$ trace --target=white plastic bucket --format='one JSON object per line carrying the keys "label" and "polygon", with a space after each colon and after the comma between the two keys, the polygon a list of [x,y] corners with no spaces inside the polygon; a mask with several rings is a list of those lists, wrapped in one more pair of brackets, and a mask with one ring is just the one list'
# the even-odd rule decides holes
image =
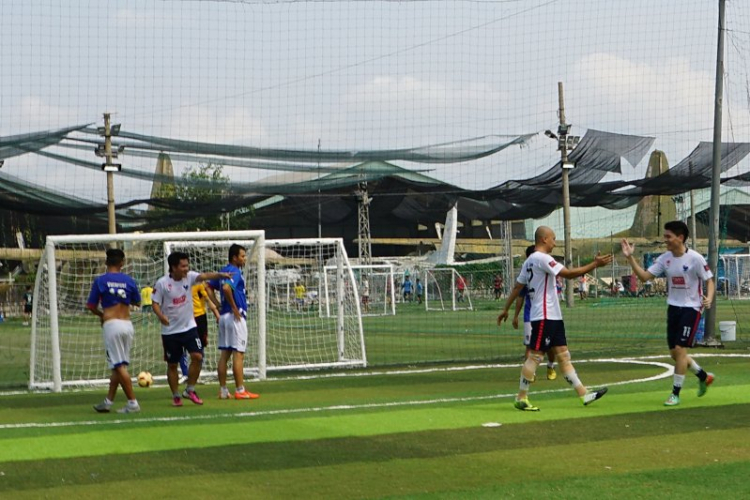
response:
{"label": "white plastic bucket", "polygon": [[719,324],[719,328],[721,339],[723,342],[736,340],[736,321],[720,321]]}

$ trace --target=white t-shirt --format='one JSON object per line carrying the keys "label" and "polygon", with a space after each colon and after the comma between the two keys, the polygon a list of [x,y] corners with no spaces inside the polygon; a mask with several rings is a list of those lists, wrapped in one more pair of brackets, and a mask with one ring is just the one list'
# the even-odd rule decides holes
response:
{"label": "white t-shirt", "polygon": [[553,320],[562,320],[562,315],[556,291],[556,277],[564,266],[556,261],[551,255],[536,251],[526,260],[522,266],[517,282],[528,287],[528,296],[531,300],[531,307],[530,322],[546,319]]}
{"label": "white t-shirt", "polygon": [[362,290],[361,295],[364,297],[368,297],[369,295],[369,282],[366,280],[365,279],[362,283]]}
{"label": "white t-shirt", "polygon": [[153,302],[159,304],[163,313],[169,319],[170,325],[162,325],[162,335],[168,335],[185,332],[197,326],[194,318],[192,296],[192,287],[200,273],[194,271],[190,271],[181,281],[175,281],[170,275],[164,276],[157,281],[152,296]]}
{"label": "white t-shirt", "polygon": [[675,257],[670,250],[659,256],[655,262],[648,268],[648,272],[657,277],[662,277],[666,276],[668,289],[667,304],[679,307],[690,307],[698,311],[702,310],[703,282],[714,277],[702,255],[689,248],[681,257]]}

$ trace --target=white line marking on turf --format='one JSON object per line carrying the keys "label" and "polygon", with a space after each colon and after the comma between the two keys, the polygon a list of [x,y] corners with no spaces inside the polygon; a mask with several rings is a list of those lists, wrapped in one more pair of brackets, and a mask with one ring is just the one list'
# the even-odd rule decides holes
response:
{"label": "white line marking on turf", "polygon": [[[399,407],[421,406],[450,403],[494,400],[515,397],[516,393],[506,393],[483,396],[440,398],[425,400],[419,400],[330,406],[272,410],[263,410],[247,412],[167,417],[139,418],[132,418],[112,420],[98,420],[36,423],[0,424],[0,430],[32,428],[50,428],[88,426],[96,426],[166,422],[195,421],[213,419],[230,419],[326,412]],[[653,381],[669,377],[673,372],[673,367],[665,363],[632,359],[605,358],[594,360],[580,360],[579,363],[588,362],[635,364],[664,368],[664,372],[654,376],[611,383],[610,387],[615,386]],[[535,391],[535,394],[542,394],[566,392],[570,389],[566,387],[561,389],[552,389],[540,391]],[[517,367],[521,365],[508,365],[508,367]]]}

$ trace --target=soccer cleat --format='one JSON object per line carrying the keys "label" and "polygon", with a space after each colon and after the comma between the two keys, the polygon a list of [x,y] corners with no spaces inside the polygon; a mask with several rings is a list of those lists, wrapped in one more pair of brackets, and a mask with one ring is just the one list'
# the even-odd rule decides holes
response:
{"label": "soccer cleat", "polygon": [[676,406],[680,404],[680,397],[674,394],[670,394],[670,395],[666,401],[664,402],[664,406]]}
{"label": "soccer cleat", "polygon": [[516,399],[514,403],[514,407],[519,410],[524,411],[533,411],[535,412],[540,410],[539,408],[534,406],[529,402],[528,397],[523,399]]}
{"label": "soccer cleat", "polygon": [[555,367],[548,367],[547,370],[547,379],[550,380],[554,380],[557,378],[557,374],[554,368]]}
{"label": "soccer cleat", "polygon": [[232,399],[232,394],[229,392],[222,392],[220,391],[219,395],[219,399],[225,400]]}
{"label": "soccer cleat", "polygon": [[141,410],[140,406],[133,406],[127,405],[117,410],[117,413],[123,414],[140,412]]}
{"label": "soccer cleat", "polygon": [[182,399],[178,396],[174,396],[172,406],[177,407],[182,407],[183,405]]}
{"label": "soccer cleat", "polygon": [[246,390],[245,390],[241,392],[235,392],[234,397],[234,398],[238,400],[245,399],[256,399],[260,397],[258,394],[253,393]]}
{"label": "soccer cleat", "polygon": [[603,397],[607,393],[608,389],[606,386],[594,392],[588,392],[583,396],[581,398],[583,405],[586,406]]}
{"label": "soccer cleat", "polygon": [[709,386],[713,383],[714,379],[714,375],[712,373],[708,373],[705,381],[699,381],[698,397],[701,397],[705,395]]}
{"label": "soccer cleat", "polygon": [[200,399],[195,391],[191,391],[185,390],[183,393],[183,397],[198,405],[202,405],[203,401]]}
{"label": "soccer cleat", "polygon": [[98,404],[93,406],[94,410],[99,413],[108,413],[110,412],[111,404],[109,404],[104,401],[102,401],[102,402]]}

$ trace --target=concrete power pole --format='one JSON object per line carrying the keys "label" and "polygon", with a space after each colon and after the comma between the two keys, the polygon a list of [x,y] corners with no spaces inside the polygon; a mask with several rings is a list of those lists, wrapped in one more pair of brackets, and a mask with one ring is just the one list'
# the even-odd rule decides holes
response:
{"label": "concrete power pole", "polygon": [[[572,263],[572,244],[571,237],[569,177],[569,172],[575,166],[568,161],[568,150],[574,148],[569,146],[568,136],[570,129],[570,125],[565,123],[565,117],[563,87],[563,83],[558,81],[559,112],[558,145],[561,155],[563,203],[564,231],[565,248],[564,251],[564,265],[569,269]],[[574,281],[569,278],[566,282],[566,292],[565,294],[567,307],[574,307]]]}
{"label": "concrete power pole", "polygon": [[98,146],[95,150],[95,154],[100,157],[104,157],[106,162],[102,164],[102,169],[107,175],[107,191],[108,213],[108,230],[109,234],[116,234],[115,203],[113,173],[121,170],[121,165],[113,163],[113,159],[118,157],[120,150],[116,151],[112,150],[111,137],[119,134],[120,125],[111,125],[110,118],[110,113],[104,113],[104,126],[97,129],[99,134],[104,137],[104,144]]}

